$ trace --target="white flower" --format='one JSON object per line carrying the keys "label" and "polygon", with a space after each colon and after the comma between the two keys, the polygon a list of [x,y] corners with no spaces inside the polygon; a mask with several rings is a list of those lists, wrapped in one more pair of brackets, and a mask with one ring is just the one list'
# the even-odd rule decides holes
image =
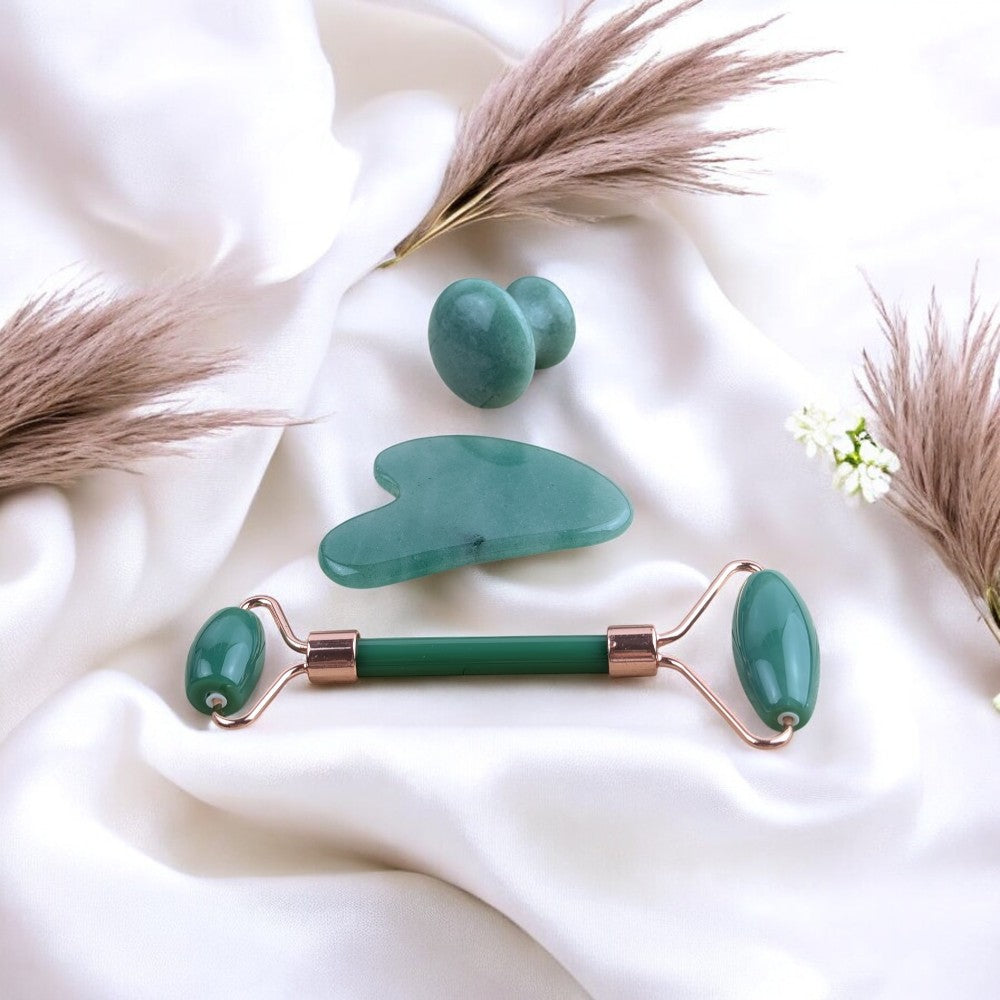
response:
{"label": "white flower", "polygon": [[891,478],[884,468],[874,465],[866,465],[861,467],[860,486],[862,497],[870,503],[874,502],[888,493],[891,485]]}
{"label": "white flower", "polygon": [[[816,405],[802,407],[788,418],[785,424],[786,429],[791,432],[795,440],[805,445],[807,455],[811,458],[819,452],[832,455],[835,440],[839,441],[845,430],[835,415]],[[849,445],[848,450],[852,450],[854,445]]]}
{"label": "white flower", "polygon": [[851,496],[857,494],[860,490],[860,468],[847,461],[842,461],[836,465],[833,477],[833,486],[843,491],[846,495]]}
{"label": "white flower", "polygon": [[831,441],[831,450],[835,461],[840,461],[845,457],[852,454],[855,450],[856,445],[850,433],[850,430],[845,424]]}
{"label": "white flower", "polygon": [[877,444],[867,430],[865,417],[856,413],[846,417],[835,415],[825,408],[813,405],[804,407],[787,419],[786,426],[797,440],[804,444],[810,457],[821,451],[832,458],[835,468],[832,484],[849,496],[861,495],[869,504],[884,496],[890,490],[892,474],[900,469],[899,459],[892,451]]}
{"label": "white flower", "polygon": [[848,461],[842,461],[837,466],[834,473],[833,484],[848,496],[861,495],[866,502],[873,503],[888,492],[891,482],[890,476],[881,466],[863,463],[855,465]]}
{"label": "white flower", "polygon": [[838,462],[855,453],[858,446],[858,442],[863,436],[867,437],[864,417],[858,413],[852,412],[838,421],[838,432],[833,442],[834,458]]}
{"label": "white flower", "polygon": [[862,463],[879,468],[890,474],[899,470],[900,466],[899,460],[894,452],[875,443],[869,436],[860,442],[857,455]]}

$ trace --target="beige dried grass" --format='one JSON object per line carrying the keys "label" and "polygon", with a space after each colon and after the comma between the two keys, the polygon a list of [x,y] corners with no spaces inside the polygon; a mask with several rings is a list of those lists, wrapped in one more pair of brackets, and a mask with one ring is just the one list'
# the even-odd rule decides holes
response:
{"label": "beige dried grass", "polygon": [[924,341],[913,345],[906,316],[898,306],[890,309],[876,291],[871,289],[890,354],[882,367],[865,351],[859,386],[874,415],[878,440],[897,454],[901,464],[886,500],[928,540],[945,564],[962,584],[1000,640],[1000,391],[997,383],[1000,360],[1000,321],[996,311],[981,308],[974,278],[967,312],[958,331],[950,331],[934,293],[926,313]]}
{"label": "beige dried grass", "polygon": [[0,328],[0,493],[35,485],[66,486],[98,468],[129,468],[140,460],[167,451],[177,443],[243,425],[274,425],[288,422],[277,412],[227,409],[192,412],[182,406],[179,396],[192,386],[228,372],[238,360],[233,353],[197,350],[201,327],[221,311],[219,292],[205,282],[189,281],[152,290],[113,294],[100,290],[93,282],[31,299]]}
{"label": "beige dried grass", "polygon": [[644,198],[664,187],[681,190],[744,193],[744,188],[727,176],[734,159],[727,151],[728,143],[760,130],[715,131],[702,124],[704,114],[735,98],[788,80],[784,71],[825,53],[812,51],[752,55],[736,46],[774,22],[758,23],[670,56],[647,58],[621,76],[653,34],[702,2],[691,0],[657,13],[662,0],[643,0],[588,30],[584,22],[594,0],[588,0],[525,61],[503,72],[464,119],[437,198],[423,220],[396,247],[384,266],[399,260],[436,237],[477,221],[515,216],[560,221],[581,217],[565,205],[566,198]]}

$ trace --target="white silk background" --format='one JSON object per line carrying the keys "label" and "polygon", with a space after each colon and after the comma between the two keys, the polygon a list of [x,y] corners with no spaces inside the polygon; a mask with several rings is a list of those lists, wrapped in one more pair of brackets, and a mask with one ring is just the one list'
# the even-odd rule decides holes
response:
{"label": "white silk background", "polygon": [[[231,315],[198,338],[245,349],[246,367],[198,394],[204,404],[271,406],[322,420],[283,432],[246,429],[129,473],[98,474],[70,491],[34,490],[0,500],[0,988],[3,998],[343,997],[458,998],[994,997],[1000,877],[998,650],[956,584],[887,509],[848,506],[781,427],[791,409],[821,395],[856,403],[851,370],[879,337],[861,271],[918,315],[933,282],[952,315],[962,311],[976,261],[985,298],[1000,299],[1000,18],[981,2],[799,4],[755,44],[841,49],[812,70],[813,80],[752,98],[718,120],[777,128],[747,147],[760,158],[759,198],[668,197],[583,228],[493,224],[441,241],[386,272],[371,269],[433,200],[458,116],[510,57],[525,53],[559,21],[560,0],[224,3],[9,0],[0,9],[0,301],[5,316],[39,287],[96,269],[121,286],[225,265],[254,278]],[[825,657],[815,720],[784,753],[748,751],[675,676],[615,685],[588,678],[371,683],[340,692],[289,689],[255,729],[215,732],[186,705],[181,679],[188,643],[208,613],[260,590],[280,597],[297,629],[353,626],[370,635],[599,631],[614,621],[674,622],[724,561],[747,556],[787,572],[812,606]],[[385,499],[369,472],[379,449],[412,436],[456,431],[507,436],[562,450],[607,472],[634,499],[635,524],[621,539],[600,547],[475,568],[368,592],[340,590],[319,572],[314,549],[328,527]],[[578,310],[579,340],[566,364],[540,374],[522,399],[502,411],[475,411],[446,392],[429,364],[424,325],[436,293],[461,275],[506,282],[532,272],[559,282]],[[663,42],[681,44],[779,13],[778,0],[708,0]],[[683,655],[737,701],[724,606],[684,640]],[[287,662],[272,634],[268,673]]]}

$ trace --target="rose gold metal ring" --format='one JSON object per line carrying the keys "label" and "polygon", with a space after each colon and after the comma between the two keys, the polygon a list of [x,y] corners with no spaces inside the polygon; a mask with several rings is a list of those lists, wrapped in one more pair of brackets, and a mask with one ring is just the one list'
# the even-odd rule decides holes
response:
{"label": "rose gold metal ring", "polygon": [[655,628],[650,625],[610,626],[607,631],[608,653],[608,673],[613,677],[651,676],[656,674],[658,666],[657,638]]}
{"label": "rose gold metal ring", "polygon": [[355,630],[344,630],[309,633],[305,664],[308,678],[312,683],[323,684],[349,683],[357,680],[356,658],[357,654],[357,644],[360,634]]}

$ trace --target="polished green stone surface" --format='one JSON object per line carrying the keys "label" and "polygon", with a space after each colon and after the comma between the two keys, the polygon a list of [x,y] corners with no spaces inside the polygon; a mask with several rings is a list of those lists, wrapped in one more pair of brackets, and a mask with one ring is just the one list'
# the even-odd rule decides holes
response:
{"label": "polished green stone surface", "polygon": [[532,332],[521,310],[508,293],[491,282],[479,279],[462,279],[451,284],[440,294],[431,312],[428,328],[428,339],[432,361],[444,383],[459,397],[476,407],[493,408],[506,406],[522,395],[530,382],[535,368],[535,348]]}
{"label": "polished green stone surface", "polygon": [[607,634],[600,635],[536,636],[360,639],[357,648],[357,670],[359,678],[378,678],[471,675],[552,674],[608,673]]}
{"label": "polished green stone surface", "polygon": [[787,711],[798,717],[797,729],[809,722],[815,706],[819,685],[820,655],[816,632],[808,609],[792,585],[782,574],[772,570],[764,570],[749,576],[740,592],[734,612],[732,631],[733,651],[738,673],[747,696],[760,718],[770,727],[777,730],[784,728],[778,719]]}
{"label": "polished green stone surface", "polygon": [[405,441],[381,452],[375,460],[374,473],[377,482],[398,499],[343,523],[329,531],[318,549],[322,571],[339,584],[357,588],[375,587],[462,566],[599,543],[620,535],[632,521],[632,505],[617,486],[591,468],[557,452],[510,440],[478,436],[452,435]]}
{"label": "polished green stone surface", "polygon": [[576,332],[575,316],[568,298],[556,284],[544,278],[536,276],[526,276],[516,280],[507,287],[507,292],[517,302],[531,329],[536,348],[535,369],[543,369],[555,365],[565,359],[574,344]]}
{"label": "polished green stone surface", "polygon": [[236,607],[227,607],[214,614],[200,630],[190,649],[187,661],[185,687],[189,702],[200,712],[211,714],[212,708],[207,699],[217,693],[226,699],[225,707],[219,709],[220,714],[228,715],[242,708],[250,697],[259,678],[264,661],[265,637],[261,622],[252,612]]}

